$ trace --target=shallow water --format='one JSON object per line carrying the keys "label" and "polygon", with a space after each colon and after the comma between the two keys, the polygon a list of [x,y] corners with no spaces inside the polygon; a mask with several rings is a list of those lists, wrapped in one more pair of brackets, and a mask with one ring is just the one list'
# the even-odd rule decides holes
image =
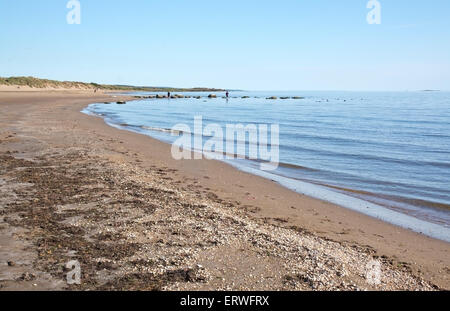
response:
{"label": "shallow water", "polygon": [[[179,123],[188,124],[193,129],[194,116],[202,116],[204,126],[210,123],[220,124],[224,129],[227,123],[258,124],[280,124],[280,166],[267,177],[275,180],[279,177],[297,191],[303,192],[294,187],[296,180],[319,186],[335,194],[344,194],[352,198],[367,201],[424,222],[439,225],[434,229],[442,231],[442,235],[449,235],[450,223],[450,93],[438,92],[404,92],[400,93],[364,92],[233,92],[228,100],[222,98],[208,99],[204,92],[201,99],[152,99],[129,102],[125,105],[109,104],[92,104],[86,111],[105,117],[108,123],[149,135],[171,143],[178,137],[173,137],[168,129]],[[235,160],[230,163],[259,174],[259,162]],[[269,96],[286,97],[300,96],[304,99],[268,100]],[[331,201],[329,192],[320,198]],[[426,231],[424,227],[414,229],[419,232]],[[136,93],[143,96],[151,93]],[[421,222],[415,226],[423,226]]]}

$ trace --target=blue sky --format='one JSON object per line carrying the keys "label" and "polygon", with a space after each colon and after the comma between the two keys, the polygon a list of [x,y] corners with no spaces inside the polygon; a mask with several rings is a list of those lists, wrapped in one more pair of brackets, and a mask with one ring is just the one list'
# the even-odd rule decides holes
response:
{"label": "blue sky", "polygon": [[254,0],[227,1],[201,0],[130,0],[126,1],[104,0],[81,0],[81,25],[69,25],[66,21],[68,0],[0,0],[0,76],[29,75],[52,79],[121,84],[188,87],[202,86],[254,90],[410,90],[433,89],[450,90],[450,0],[379,0],[382,6],[382,25],[369,25],[366,21],[368,0],[282,0],[276,1]]}

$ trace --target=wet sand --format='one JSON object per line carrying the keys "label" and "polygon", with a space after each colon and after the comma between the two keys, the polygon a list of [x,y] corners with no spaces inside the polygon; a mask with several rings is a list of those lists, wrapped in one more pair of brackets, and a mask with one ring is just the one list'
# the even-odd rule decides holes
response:
{"label": "wet sand", "polygon": [[[189,161],[174,161],[170,153],[170,146],[149,137],[109,127],[101,118],[85,115],[79,112],[90,103],[125,100],[130,98],[79,91],[16,92],[10,90],[0,93],[0,286],[2,290],[99,289],[132,289],[147,290],[250,289],[295,290],[346,289],[450,289],[450,243],[433,239],[331,204],[295,193],[271,181],[239,171],[222,162],[205,160]],[[65,282],[65,263],[73,259],[80,260],[83,273],[81,286],[69,287]],[[382,262],[382,283],[378,285],[367,283],[366,266],[373,257]]]}

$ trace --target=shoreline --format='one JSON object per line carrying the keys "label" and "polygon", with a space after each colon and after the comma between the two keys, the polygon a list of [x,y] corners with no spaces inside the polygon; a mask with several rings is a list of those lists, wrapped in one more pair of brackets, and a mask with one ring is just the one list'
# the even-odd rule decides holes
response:
{"label": "shoreline", "polygon": [[[258,176],[264,177],[269,180],[275,180],[281,185],[288,189],[307,196],[333,204],[343,208],[346,208],[392,225],[400,227],[432,238],[441,240],[448,243],[450,242],[450,232],[441,232],[441,230],[446,230],[446,228],[435,223],[426,221],[412,216],[406,213],[402,213],[384,206],[366,200],[351,196],[346,193],[335,192],[325,185],[318,185],[299,180],[292,182],[292,179],[285,177],[262,172],[258,172],[254,169],[241,166],[240,169]],[[231,165],[238,168],[239,166]]]}
{"label": "shoreline", "polygon": [[[373,199],[380,199],[382,195],[371,193],[367,193],[368,198],[352,196],[350,192],[358,192],[358,190],[350,189],[341,189],[341,192],[334,191],[335,186],[316,183],[305,180],[297,179],[274,173],[263,171],[252,166],[230,161],[231,160],[225,159],[214,159],[224,163],[229,164],[232,168],[276,182],[282,186],[292,191],[345,208],[355,211],[393,225],[446,242],[450,242],[450,230],[436,220],[432,221],[411,215],[406,208],[402,211],[387,205],[380,204]],[[106,115],[96,113],[90,109],[90,105],[80,111],[85,114],[103,119],[106,124],[115,128],[147,136],[167,144],[171,145],[170,139],[166,139],[154,135],[153,131],[164,130],[142,125],[130,127],[129,125],[119,123]],[[164,129],[168,134],[171,129]],[[250,161],[248,158],[243,161]],[[206,159],[204,154],[202,159]],[[93,103],[96,105],[101,103]],[[294,164],[288,164],[294,166]]]}
{"label": "shoreline", "polygon": [[[54,94],[47,92],[12,92],[0,93],[0,107],[7,112],[1,119],[2,127],[11,129],[19,135],[16,142],[0,144],[0,151],[4,152],[13,149],[27,153],[34,152],[44,141],[47,146],[63,148],[89,143],[98,154],[111,161],[124,164],[133,163],[144,169],[154,167],[163,168],[166,177],[182,191],[197,191],[201,188],[211,198],[222,204],[230,203],[256,221],[287,230],[298,228],[322,239],[335,241],[341,245],[350,245],[367,246],[378,256],[384,256],[393,262],[404,263],[408,266],[412,274],[431,282],[444,289],[450,287],[448,278],[450,262],[449,253],[450,248],[448,243],[430,238],[383,222],[347,209],[293,192],[269,180],[240,171],[225,163],[207,160],[193,161],[175,161],[170,156],[170,145],[147,136],[113,128],[106,124],[102,118],[85,115],[80,112],[84,107],[94,102],[111,100],[112,96],[75,93],[69,94]],[[52,134],[37,131],[42,125],[52,129],[56,132]],[[29,144],[22,142],[32,135],[40,143]],[[36,132],[21,133],[26,129],[35,129]],[[64,141],[65,136],[74,138],[74,141]],[[75,134],[70,131],[72,127],[77,130]],[[133,100],[125,96],[123,100]]]}

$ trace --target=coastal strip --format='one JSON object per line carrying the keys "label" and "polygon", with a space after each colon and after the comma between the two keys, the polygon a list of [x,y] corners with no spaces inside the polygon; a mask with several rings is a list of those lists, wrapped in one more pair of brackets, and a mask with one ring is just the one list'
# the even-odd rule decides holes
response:
{"label": "coastal strip", "polygon": [[[7,250],[0,253],[0,261],[7,263],[0,268],[2,289],[25,288],[38,284],[41,289],[66,288],[64,267],[68,260],[78,259],[84,272],[80,289],[161,289],[165,290],[228,289],[316,290],[323,289],[407,289],[428,290],[449,288],[449,244],[383,222],[347,209],[293,192],[271,181],[234,169],[228,164],[216,161],[174,161],[170,155],[170,146],[146,136],[116,129],[105,124],[102,119],[80,113],[89,103],[111,101],[128,101],[133,98],[78,92],[0,92],[0,153],[1,157],[0,176],[1,205],[0,240]],[[381,263],[381,283],[368,283],[367,269],[373,259]]]}

